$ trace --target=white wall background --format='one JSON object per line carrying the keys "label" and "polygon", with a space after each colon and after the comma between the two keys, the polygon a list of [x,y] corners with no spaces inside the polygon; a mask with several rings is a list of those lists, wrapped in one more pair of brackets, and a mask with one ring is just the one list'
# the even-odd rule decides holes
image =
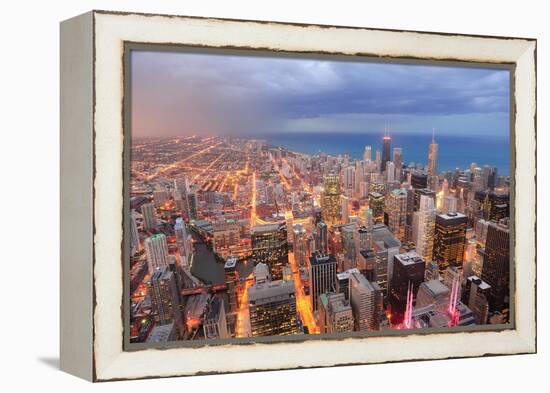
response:
{"label": "white wall background", "polygon": [[[231,0],[227,1],[114,0],[92,1],[12,1],[3,2],[0,14],[0,190],[0,263],[2,274],[0,278],[0,390],[8,392],[19,388],[85,391],[149,391],[153,389],[172,389],[182,391],[276,391],[375,391],[379,392],[404,391],[511,391],[542,390],[542,381],[548,380],[549,341],[545,334],[548,330],[548,284],[544,245],[550,237],[547,197],[549,188],[547,178],[549,139],[544,121],[548,111],[548,78],[545,72],[550,66],[548,11],[542,1],[401,1],[272,1]],[[538,321],[539,355],[532,355],[348,367],[110,383],[92,385],[58,371],[58,236],[59,141],[58,126],[59,22],[91,9],[101,9],[341,25],[494,35],[534,37],[538,39],[538,201],[539,252],[538,269]]]}

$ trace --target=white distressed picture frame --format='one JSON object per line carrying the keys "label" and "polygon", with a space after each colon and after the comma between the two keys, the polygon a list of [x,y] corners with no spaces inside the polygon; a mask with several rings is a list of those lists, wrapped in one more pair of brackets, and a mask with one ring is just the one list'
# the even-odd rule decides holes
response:
{"label": "white distressed picture frame", "polygon": [[[85,379],[96,381],[312,367],[508,354],[531,353],[536,351],[536,66],[536,40],[530,39],[487,37],[264,22],[120,13],[94,11],[61,23],[61,368]],[[191,348],[124,350],[122,309],[123,289],[123,244],[124,42],[271,50],[276,51],[370,56],[385,59],[419,59],[489,63],[507,63],[515,65],[513,85],[515,107],[511,108],[514,120],[515,186],[513,205],[515,209],[514,282],[514,328],[498,331],[477,331],[357,338],[309,340],[302,342],[259,343],[247,345],[232,344]]]}

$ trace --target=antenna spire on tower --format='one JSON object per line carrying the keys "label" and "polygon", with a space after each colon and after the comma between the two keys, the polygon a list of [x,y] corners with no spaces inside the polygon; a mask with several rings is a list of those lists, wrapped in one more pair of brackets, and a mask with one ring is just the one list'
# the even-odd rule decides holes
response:
{"label": "antenna spire on tower", "polygon": [[435,129],[433,126],[432,131],[432,144],[435,143]]}

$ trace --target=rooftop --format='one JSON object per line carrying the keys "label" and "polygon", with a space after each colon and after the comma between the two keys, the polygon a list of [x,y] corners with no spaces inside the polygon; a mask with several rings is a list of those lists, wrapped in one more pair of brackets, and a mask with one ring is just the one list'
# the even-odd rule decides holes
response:
{"label": "rooftop", "polygon": [[395,196],[405,196],[407,195],[407,191],[404,189],[400,188],[398,189],[394,189],[391,193]]}
{"label": "rooftop", "polygon": [[437,280],[431,280],[422,283],[421,286],[423,286],[434,298],[437,297],[446,295],[450,292],[448,287],[444,285],[441,281]]}
{"label": "rooftop", "polygon": [[152,343],[166,342],[170,340],[172,333],[174,330],[174,324],[172,321],[171,323],[160,325],[156,325],[152,330],[148,338],[147,337],[147,342]]}
{"label": "rooftop", "polygon": [[467,217],[463,214],[458,212],[450,212],[446,214],[440,214],[437,216],[445,220],[451,220],[465,218]]}
{"label": "rooftop", "polygon": [[[362,286],[370,291],[380,291],[381,289],[378,283],[374,282],[370,282],[367,278],[360,273],[354,273],[350,274],[350,281],[355,281],[358,285]],[[350,285],[351,287],[351,282]]]}
{"label": "rooftop", "polygon": [[393,248],[400,247],[402,243],[393,236],[385,236],[383,239],[383,241],[386,247],[389,248]]}
{"label": "rooftop", "polygon": [[252,234],[266,232],[270,232],[277,231],[279,228],[281,224],[279,223],[274,223],[272,224],[256,225],[251,228],[251,232]]}
{"label": "rooftop", "polygon": [[324,255],[320,254],[314,254],[316,255],[312,255],[309,259],[311,265],[316,265],[332,263],[336,263],[336,259],[334,255],[328,254]]}
{"label": "rooftop", "polygon": [[474,275],[470,276],[466,279],[468,280],[475,284],[482,290],[486,290],[490,288],[491,286],[487,283],[479,278],[478,276]]}
{"label": "rooftop", "polygon": [[288,281],[280,280],[264,283],[258,284],[251,286],[248,290],[248,297],[250,302],[254,302],[263,300],[268,303],[270,299],[283,296],[286,297],[296,294],[295,293],[294,281]]}
{"label": "rooftop", "polygon": [[360,273],[360,272],[357,268],[353,268],[339,273],[337,273],[337,279],[340,280],[348,280],[350,276],[350,274],[355,273]]}
{"label": "rooftop", "polygon": [[416,251],[411,251],[404,253],[395,255],[395,258],[404,265],[412,265],[418,263],[425,263],[423,259],[418,255]]}
{"label": "rooftop", "polygon": [[224,267],[226,269],[230,269],[235,268],[235,267],[237,263],[237,258],[235,257],[229,257],[226,261]]}

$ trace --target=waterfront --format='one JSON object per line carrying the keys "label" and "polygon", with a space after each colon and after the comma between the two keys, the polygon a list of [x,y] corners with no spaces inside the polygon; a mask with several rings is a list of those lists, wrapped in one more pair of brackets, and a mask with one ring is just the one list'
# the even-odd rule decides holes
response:
{"label": "waterfront", "polygon": [[[224,264],[216,260],[216,258],[212,250],[207,247],[207,246],[197,234],[192,234],[195,241],[194,248],[194,254],[193,263],[191,269],[191,273],[196,277],[205,283],[220,284],[225,282]],[[239,277],[247,277],[252,272],[254,265],[252,261],[249,259],[245,261],[240,261],[237,265],[237,270],[239,274]]]}
{"label": "waterfront", "polygon": [[[438,171],[451,171],[458,167],[463,170],[469,168],[472,162],[482,165],[489,164],[498,168],[499,175],[506,176],[510,171],[510,140],[506,129],[499,136],[467,135],[452,135],[436,130],[436,137],[439,147]],[[371,145],[374,151],[381,148],[379,134],[342,133],[344,132],[324,133],[297,133],[287,133],[267,134],[262,136],[270,145],[283,147],[296,152],[310,154],[317,154],[321,152],[332,155],[347,154],[354,159],[361,159],[363,154],[365,145]],[[424,163],[427,155],[427,147],[432,138],[431,131],[426,133],[409,135],[402,133],[392,133],[392,147],[399,147],[403,149],[403,157],[404,163]]]}

